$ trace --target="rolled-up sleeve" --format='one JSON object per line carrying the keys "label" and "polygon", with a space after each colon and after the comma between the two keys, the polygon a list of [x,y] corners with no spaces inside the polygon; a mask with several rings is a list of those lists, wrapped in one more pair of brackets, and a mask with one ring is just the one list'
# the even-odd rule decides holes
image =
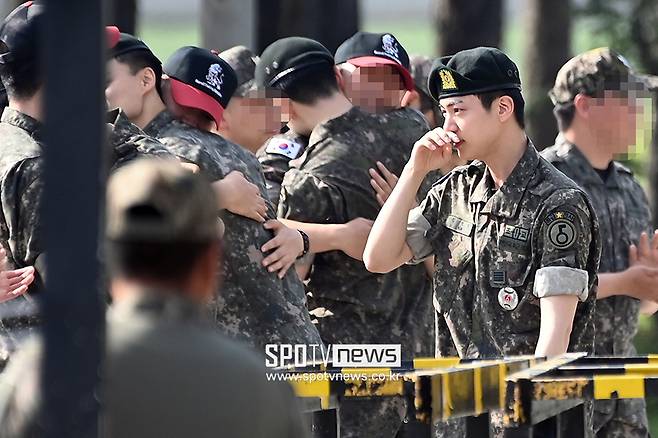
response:
{"label": "rolled-up sleeve", "polygon": [[420,206],[413,209],[409,212],[407,226],[406,237],[406,241],[413,255],[412,259],[407,263],[412,264],[418,264],[433,254],[433,249],[431,243],[426,236],[428,231],[432,226],[423,214],[423,208]]}
{"label": "rolled-up sleeve", "polygon": [[586,301],[588,296],[588,286],[589,276],[586,270],[560,266],[551,266],[540,268],[536,273],[533,294],[539,298],[562,295],[577,295],[580,301]]}

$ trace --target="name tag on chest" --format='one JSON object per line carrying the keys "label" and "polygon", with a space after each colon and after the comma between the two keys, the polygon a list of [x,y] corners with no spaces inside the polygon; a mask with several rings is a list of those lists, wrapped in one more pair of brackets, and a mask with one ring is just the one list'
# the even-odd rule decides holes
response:
{"label": "name tag on chest", "polygon": [[467,236],[471,236],[472,232],[473,232],[474,224],[456,216],[451,215],[447,218],[445,223],[446,227],[460,234]]}

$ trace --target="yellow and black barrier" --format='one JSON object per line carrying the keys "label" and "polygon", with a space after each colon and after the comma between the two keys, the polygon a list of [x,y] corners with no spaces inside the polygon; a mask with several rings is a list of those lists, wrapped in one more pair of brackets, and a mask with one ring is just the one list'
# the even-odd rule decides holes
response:
{"label": "yellow and black barrier", "polygon": [[[477,431],[466,436],[482,436],[488,428],[487,412],[501,409],[512,436],[531,436],[533,428],[543,426],[557,429],[556,436],[561,436],[560,430],[568,430],[569,436],[586,436],[589,425],[583,404],[592,400],[616,398],[641,398],[658,395],[658,355],[623,358],[613,357],[588,357],[583,354],[567,354],[550,360],[539,359],[532,357],[518,357],[495,360],[460,360],[456,358],[420,358],[403,364],[398,368],[378,368],[374,369],[318,367],[284,371],[296,392],[309,411],[320,411],[338,408],[342,399],[350,397],[383,397],[402,396],[408,400],[408,419],[427,426],[422,433],[412,436],[429,436],[431,425],[451,418],[464,417],[476,426],[466,430]],[[329,436],[337,436],[334,428]]]}

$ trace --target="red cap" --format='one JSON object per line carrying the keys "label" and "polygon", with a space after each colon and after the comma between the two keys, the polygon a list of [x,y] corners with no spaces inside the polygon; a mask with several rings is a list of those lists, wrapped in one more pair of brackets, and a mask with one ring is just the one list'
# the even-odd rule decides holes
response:
{"label": "red cap", "polygon": [[224,109],[216,99],[185,83],[173,78],[169,78],[171,86],[172,97],[177,104],[183,106],[198,109],[204,111],[212,116],[218,128],[219,127]]}
{"label": "red cap", "polygon": [[114,26],[106,26],[105,30],[106,30],[107,49],[111,49],[115,47],[119,41],[120,37],[120,31],[118,27]]}
{"label": "red cap", "polygon": [[402,76],[405,88],[410,91],[415,90],[415,85],[412,77],[409,71],[402,65],[394,60],[378,56],[365,56],[349,59],[346,62],[358,67],[366,67],[380,65],[392,65],[398,72]]}

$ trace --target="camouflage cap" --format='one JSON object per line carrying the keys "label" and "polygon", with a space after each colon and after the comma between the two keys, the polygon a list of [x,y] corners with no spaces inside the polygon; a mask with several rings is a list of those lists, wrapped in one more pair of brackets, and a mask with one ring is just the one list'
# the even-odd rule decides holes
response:
{"label": "camouflage cap", "polygon": [[421,55],[411,55],[410,60],[410,68],[412,77],[417,90],[422,92],[429,97],[430,95],[427,85],[428,79],[431,69],[433,60],[427,56]]}
{"label": "camouflage cap", "polygon": [[240,45],[231,48],[217,54],[230,65],[236,73],[238,81],[238,86],[233,96],[242,97],[246,96],[254,84],[255,69],[259,58],[249,49],[244,46]]}
{"label": "camouflage cap", "polygon": [[208,242],[219,238],[221,234],[221,223],[218,217],[218,207],[216,197],[209,183],[201,176],[186,170],[176,160],[156,159],[139,159],[116,171],[109,180],[107,194],[107,216],[106,233],[108,238],[115,241],[160,242]]}
{"label": "camouflage cap", "polygon": [[590,96],[601,96],[604,90],[618,90],[623,91],[638,90],[647,90],[658,85],[655,77],[643,76],[635,73],[626,59],[618,53],[608,47],[604,47],[591,50],[578,55],[567,61],[557,74],[554,86],[549,92],[549,96],[554,104],[564,104],[572,102],[576,95],[581,93]]}

